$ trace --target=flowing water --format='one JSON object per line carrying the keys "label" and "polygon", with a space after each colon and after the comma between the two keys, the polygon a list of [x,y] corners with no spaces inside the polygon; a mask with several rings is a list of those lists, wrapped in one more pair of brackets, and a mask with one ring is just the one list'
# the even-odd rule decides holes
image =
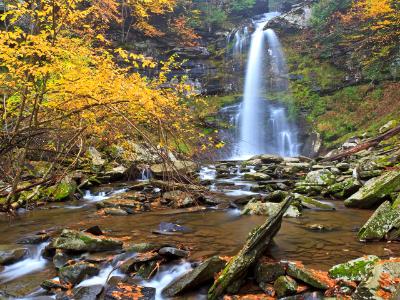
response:
{"label": "flowing water", "polygon": [[[264,216],[241,216],[239,210],[214,207],[195,211],[184,209],[173,210],[167,209],[126,216],[113,216],[105,217],[97,214],[93,198],[100,195],[104,198],[111,197],[125,188],[107,185],[90,192],[90,196],[80,201],[81,209],[70,209],[75,204],[64,203],[24,213],[11,220],[4,217],[0,218],[0,239],[3,244],[17,247],[16,240],[43,230],[59,230],[66,227],[78,229],[84,229],[97,224],[111,237],[129,237],[131,243],[150,242],[164,242],[182,244],[191,249],[190,262],[214,255],[229,256],[236,254],[243,244],[248,234],[252,229],[266,221]],[[359,243],[356,238],[356,229],[368,219],[372,212],[365,210],[345,209],[342,202],[332,202],[337,211],[304,210],[301,218],[283,220],[282,227],[269,250],[269,255],[276,259],[301,260],[307,266],[325,270],[335,264],[368,254],[374,254],[384,257],[400,252],[400,245],[396,243]],[[45,244],[30,247],[30,255],[24,260],[0,270],[0,289],[17,295],[26,295],[37,291],[41,281],[56,277],[54,266],[40,255]],[[228,201],[254,193],[249,190],[253,184],[242,180],[240,168],[228,179],[215,179],[216,174],[214,165],[202,168],[200,177],[205,180],[216,180],[210,188],[221,193]],[[160,290],[173,279],[190,269],[190,265],[185,261],[177,264],[163,267],[151,281],[141,284],[158,288],[157,297],[160,298]],[[190,229],[175,235],[154,235],[151,230],[158,229],[161,222],[178,224]],[[105,265],[100,274],[81,283],[83,285],[103,284],[112,270],[111,265]],[[330,229],[326,232],[310,231],[307,226],[311,224],[320,224]],[[114,270],[113,275],[123,275]]]}
{"label": "flowing water", "polygon": [[265,14],[253,21],[254,31],[250,36],[248,27],[237,30],[233,40],[233,58],[237,60],[247,50],[247,66],[245,72],[243,102],[237,105],[222,109],[221,114],[230,116],[229,121],[233,129],[223,137],[231,141],[233,145],[225,156],[231,158],[248,158],[254,155],[267,153],[285,156],[298,156],[300,144],[297,138],[298,131],[296,125],[288,120],[287,111],[284,105],[270,101],[266,97],[267,92],[288,92],[288,74],[285,57],[279,39],[273,30],[264,28],[268,21],[279,14],[274,12]]}

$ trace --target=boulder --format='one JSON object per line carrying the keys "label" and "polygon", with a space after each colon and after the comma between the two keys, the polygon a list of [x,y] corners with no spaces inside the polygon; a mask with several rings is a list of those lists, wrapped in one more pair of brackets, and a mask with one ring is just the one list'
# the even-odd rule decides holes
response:
{"label": "boulder", "polygon": [[288,276],[279,276],[275,281],[273,286],[277,296],[279,298],[296,294],[298,286],[295,280]]}
{"label": "boulder", "polygon": [[305,268],[302,264],[293,262],[289,262],[287,265],[287,275],[288,275],[305,283],[317,289],[327,290],[335,285],[334,281],[329,279],[327,275],[323,272],[311,269]]}
{"label": "boulder", "polygon": [[279,203],[275,203],[269,202],[264,203],[260,201],[256,201],[258,202],[250,202],[245,206],[241,212],[242,215],[263,215],[270,216],[275,214],[281,209],[281,205]]}
{"label": "boulder", "polygon": [[12,264],[21,260],[28,254],[28,249],[24,248],[20,248],[12,249],[1,250],[1,248],[5,249],[2,246],[0,249],[0,265],[7,265]]}
{"label": "boulder", "polygon": [[95,265],[90,263],[82,262],[78,262],[72,265],[65,266],[59,269],[59,274],[60,282],[62,283],[75,285],[79,283],[85,279],[85,278],[94,276],[98,274],[99,272],[99,268]]}
{"label": "boulder", "polygon": [[283,32],[293,33],[308,28],[310,24],[311,14],[311,7],[309,3],[294,8],[288,12],[276,17],[271,19],[265,26],[264,29],[269,29],[269,28],[277,30]]}
{"label": "boulder", "polygon": [[173,297],[188,291],[192,291],[201,286],[213,280],[215,275],[219,273],[223,269],[227,262],[216,256],[206,260],[197,267],[180,277],[172,281],[162,292],[163,295],[167,297]]}
{"label": "boulder", "polygon": [[50,195],[51,199],[52,200],[56,201],[60,201],[72,199],[73,196],[77,189],[77,184],[71,177],[67,176],[63,178],[61,182],[56,185],[52,186],[48,188],[48,194]]}
{"label": "boulder", "polygon": [[188,256],[189,254],[189,252],[184,250],[172,247],[164,247],[160,249],[159,249],[158,253],[161,255],[168,257],[175,258],[183,258]]}
{"label": "boulder", "polygon": [[309,172],[304,181],[310,184],[322,186],[329,186],[335,183],[336,179],[335,175],[330,171],[326,169],[320,169],[322,170],[317,170]]}
{"label": "boulder", "polygon": [[104,212],[106,215],[117,216],[124,216],[128,215],[128,211],[127,213],[125,210],[118,208],[106,208],[105,207]]}
{"label": "boulder", "polygon": [[179,190],[174,190],[176,191],[171,191],[163,193],[163,201],[167,203],[168,203],[168,205],[174,208],[184,208],[194,206],[196,203],[195,198],[194,200],[192,196],[190,193],[181,191]]}
{"label": "boulder", "polygon": [[336,198],[343,199],[348,197],[357,192],[362,186],[361,182],[355,178],[351,177],[344,180],[340,182],[338,182],[328,187],[327,192],[327,193],[332,195]]}
{"label": "boulder", "polygon": [[284,217],[287,218],[297,218],[301,216],[301,213],[298,207],[294,205],[290,205],[287,211],[285,212]]}
{"label": "boulder", "polygon": [[387,201],[382,204],[379,207],[359,231],[358,234],[358,238],[363,241],[366,240],[380,240],[384,238],[389,232],[399,224],[400,220],[400,208],[392,208],[391,202]]}
{"label": "boulder", "polygon": [[40,233],[39,234],[31,235],[23,237],[17,240],[17,244],[28,244],[35,245],[40,244],[48,240],[51,237],[47,234],[43,233],[44,234]]}
{"label": "boulder", "polygon": [[84,286],[79,286],[74,288],[73,291],[74,300],[91,300],[96,299],[100,295],[103,290],[103,285],[99,284],[98,285]]}
{"label": "boulder", "polygon": [[[96,207],[99,209],[113,209],[122,210],[126,212],[126,213],[133,214],[137,212],[149,211],[150,209],[149,205],[145,202],[139,201],[132,199],[108,199],[96,203]],[[110,213],[113,210],[109,210]],[[123,214],[122,211],[121,214]]]}
{"label": "boulder", "polygon": [[94,147],[89,147],[87,151],[87,154],[91,160],[92,169],[97,172],[101,170],[105,164],[106,162],[106,160],[102,158],[102,156],[100,152]]}
{"label": "boulder", "polygon": [[211,55],[207,48],[199,46],[194,46],[192,47],[177,47],[172,50],[174,53],[183,58],[207,58]]}
{"label": "boulder", "polygon": [[265,181],[270,179],[272,178],[268,175],[263,173],[254,172],[252,173],[246,173],[244,174],[244,178],[245,180],[254,181]]}
{"label": "boulder", "polygon": [[72,251],[83,252],[96,252],[118,250],[122,248],[122,242],[117,240],[101,236],[96,236],[89,233],[81,232],[80,231],[64,229],[59,237],[53,240],[51,247],[55,249],[59,249]]}
{"label": "boulder", "polygon": [[393,259],[378,261],[371,270],[367,278],[361,282],[352,296],[352,300],[377,299],[375,300],[391,299],[392,294],[396,293],[399,285],[400,271],[400,261],[397,257]]}
{"label": "boulder", "polygon": [[309,197],[303,196],[304,195],[294,193],[293,195],[294,199],[299,201],[302,207],[308,208],[308,209],[327,210],[335,210],[335,208],[333,206],[314,199]]}
{"label": "boulder", "polygon": [[387,197],[393,192],[400,188],[400,171],[395,170],[387,172],[380,176],[372,179],[366,182],[364,186],[356,193],[351,196],[345,200],[344,204],[348,207],[365,208],[370,208],[382,202],[385,197]]}
{"label": "boulder", "polygon": [[269,282],[273,282],[274,281],[279,277],[285,275],[285,265],[279,262],[275,262],[267,261],[262,259],[257,262],[257,263],[255,267],[255,276],[257,283]]}
{"label": "boulder", "polygon": [[339,264],[334,266],[329,270],[329,274],[331,278],[340,279],[350,281],[361,281],[366,279],[369,274],[370,270],[372,269],[379,259],[378,257],[373,255],[369,255],[349,261],[345,263]]}
{"label": "boulder", "polygon": [[177,160],[171,162],[152,165],[151,165],[150,169],[154,177],[158,178],[162,178],[167,175],[172,173],[177,172],[181,174],[191,174],[196,172],[198,167],[197,164],[191,161],[183,161]]}
{"label": "boulder", "polygon": [[263,154],[252,158],[252,159],[259,158],[263,164],[278,164],[284,161],[284,158],[276,155],[267,154]]}
{"label": "boulder", "polygon": [[[59,289],[66,290],[69,288],[65,285],[63,284],[58,280],[51,279],[43,281],[40,285],[41,287],[42,288],[46,290]],[[1,296],[0,298],[1,300]]]}
{"label": "boulder", "polygon": [[[131,254],[133,253],[127,253],[126,255],[122,254],[123,261],[120,265],[119,267],[122,272],[128,274],[135,271],[144,263],[157,260],[161,257],[155,252],[146,252],[144,253],[140,253],[133,255]],[[128,256],[128,258],[125,257]]]}

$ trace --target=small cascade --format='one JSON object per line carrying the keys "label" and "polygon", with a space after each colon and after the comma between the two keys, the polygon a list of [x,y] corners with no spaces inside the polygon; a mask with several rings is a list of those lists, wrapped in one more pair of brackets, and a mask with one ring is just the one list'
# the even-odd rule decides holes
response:
{"label": "small cascade", "polygon": [[15,263],[4,267],[3,271],[0,274],[0,283],[5,283],[26,275],[29,274],[41,271],[41,270],[45,269],[47,263],[46,259],[41,256],[45,248],[49,243],[47,242],[39,245],[35,248],[30,251],[27,258]]}
{"label": "small cascade", "polygon": [[187,262],[180,263],[182,264],[161,268],[161,269],[154,278],[150,281],[145,281],[140,284],[144,286],[156,288],[156,295],[155,300],[161,300],[165,298],[162,295],[162,290],[170,283],[175,279],[181,276],[191,270],[192,270],[191,264]]}
{"label": "small cascade", "polygon": [[233,57],[236,58],[241,56],[248,45],[250,36],[248,27],[246,26],[236,31],[234,35],[232,51]]}
{"label": "small cascade", "polygon": [[141,176],[141,180],[145,181],[151,179],[152,177],[152,173],[150,167],[151,166],[146,166],[142,169]]}
{"label": "small cascade", "polygon": [[129,189],[125,188],[119,188],[121,189],[116,189],[112,191],[106,192],[107,191],[102,191],[95,193],[89,190],[85,190],[83,197],[83,199],[88,201],[89,202],[97,202],[108,199],[109,198],[114,195],[126,192]]}
{"label": "small cascade", "polygon": [[110,265],[101,270],[98,275],[87,279],[81,282],[78,286],[78,287],[83,286],[89,286],[100,285],[104,286],[107,282],[108,279],[113,276],[122,277],[126,275],[122,273],[119,270],[114,267]]}

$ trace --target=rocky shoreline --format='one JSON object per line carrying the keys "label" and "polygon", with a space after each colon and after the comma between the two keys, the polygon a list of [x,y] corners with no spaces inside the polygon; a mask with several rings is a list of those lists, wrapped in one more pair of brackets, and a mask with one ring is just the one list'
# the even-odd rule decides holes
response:
{"label": "rocky shoreline", "polygon": [[[39,296],[46,300],[47,295],[56,295],[56,299],[158,299],[184,295],[188,292],[205,296],[203,287],[214,283],[208,294],[208,299],[216,299],[223,296],[234,299],[254,297],[264,299],[331,299],[340,298],[363,299],[398,299],[400,291],[400,259],[392,255],[380,258],[372,254],[330,267],[329,273],[308,268],[298,261],[276,261],[264,254],[279,229],[283,218],[300,218],[304,210],[334,211],[335,207],[327,200],[343,202],[348,208],[377,209],[365,224],[359,224],[360,228],[354,239],[371,242],[384,240],[395,243],[399,241],[400,223],[400,145],[397,140],[382,141],[377,147],[361,151],[339,161],[330,161],[328,157],[315,160],[306,157],[286,158],[273,155],[260,155],[245,161],[223,161],[211,166],[203,167],[198,178],[186,183],[160,180],[179,170],[184,177],[196,174],[197,165],[189,162],[174,162],[171,171],[163,164],[149,166],[154,178],[128,185],[120,192],[96,203],[97,215],[115,218],[160,210],[173,209],[199,210],[232,208],[239,209],[242,215],[263,215],[266,219],[265,223],[251,232],[241,251],[234,257],[206,257],[201,261],[191,261],[191,250],[184,245],[169,243],[148,243],[134,244],[125,242],[123,238],[109,237],[97,226],[82,230],[70,229],[42,231],[17,241],[22,247],[0,250],[0,263],[6,272],[9,267],[24,261],[29,255],[29,249],[23,245],[40,245],[40,256],[52,262],[58,277],[42,282]],[[182,264],[182,260],[191,262],[185,272],[172,278],[162,289],[146,286],[145,282],[158,274],[159,269],[174,264]],[[154,234],[168,235],[190,230],[177,224],[165,223]],[[311,224],[310,230],[327,230],[322,224]],[[14,296],[0,294],[3,299],[10,299]],[[247,183],[247,190],[243,190],[242,183]],[[240,183],[235,182],[239,177]]]}

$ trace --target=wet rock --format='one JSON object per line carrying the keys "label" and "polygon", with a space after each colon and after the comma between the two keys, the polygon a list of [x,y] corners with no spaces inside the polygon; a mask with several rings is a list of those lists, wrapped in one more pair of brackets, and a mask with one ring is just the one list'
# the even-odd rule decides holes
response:
{"label": "wet rock", "polygon": [[293,190],[294,192],[306,195],[313,196],[321,194],[324,189],[324,187],[319,185],[311,184],[304,181],[300,181],[295,184],[295,188]]}
{"label": "wet rock", "polygon": [[38,234],[34,235],[23,237],[17,240],[16,244],[28,244],[35,245],[40,244],[46,241],[50,238],[50,236],[46,234]]}
{"label": "wet rock", "polygon": [[155,261],[144,262],[146,263],[141,264],[136,273],[135,276],[136,277],[146,280],[149,280],[157,271],[159,267],[158,262],[158,261],[153,260]]}
{"label": "wet rock", "polygon": [[306,226],[307,228],[308,229],[312,231],[318,231],[323,232],[330,231],[333,229],[331,228],[321,224],[311,224]]}
{"label": "wet rock", "polygon": [[90,286],[82,286],[74,288],[73,292],[74,298],[74,300],[90,300],[97,299],[97,298],[101,293],[103,289],[103,285],[94,285]]}
{"label": "wet rock", "polygon": [[174,258],[183,258],[188,256],[189,254],[189,252],[181,249],[179,249],[172,247],[163,247],[157,252],[161,255]]}
{"label": "wet rock", "polygon": [[73,285],[77,284],[87,278],[90,277],[97,275],[99,272],[99,268],[95,265],[90,263],[82,262],[78,262],[74,264],[60,268],[59,273],[60,281],[63,283],[71,284]]}
{"label": "wet rock", "polygon": [[106,208],[105,207],[104,212],[106,215],[117,216],[127,216],[128,214],[125,210],[118,208]]}
{"label": "wet rock", "polygon": [[290,205],[287,211],[285,212],[284,217],[287,218],[297,218],[301,216],[301,213],[298,207],[293,205]]}
{"label": "wet rock", "polygon": [[67,290],[68,288],[67,286],[63,284],[58,280],[49,279],[42,282],[40,286],[44,289],[47,290],[58,289]]}
{"label": "wet rock", "polygon": [[164,296],[168,297],[172,297],[183,293],[188,291],[192,291],[201,286],[213,280],[215,275],[221,271],[226,265],[226,261],[223,260],[216,256],[205,261],[194,269],[185,274],[181,277],[176,279],[169,284],[162,292]]}
{"label": "wet rock", "polygon": [[278,262],[270,262],[262,259],[261,258],[256,265],[255,270],[255,276],[257,283],[267,282],[271,282],[275,281],[278,277],[285,275],[285,267],[282,263]]}
{"label": "wet rock", "polygon": [[384,198],[389,196],[390,194],[398,189],[400,185],[400,171],[389,171],[380,176],[381,177],[374,178],[366,182],[366,184],[356,193],[351,196],[344,202],[347,207],[370,208],[377,204],[379,204]]}
{"label": "wet rock", "polygon": [[177,224],[165,222],[161,222],[159,225],[159,226],[158,230],[153,230],[152,232],[156,234],[160,234],[167,235],[171,234],[171,235],[175,234],[192,232],[191,231],[191,229],[185,226],[184,226]]}
{"label": "wet rock", "polygon": [[334,283],[325,276],[321,276],[320,272],[310,269],[305,268],[304,266],[299,263],[289,262],[287,265],[287,274],[292,277],[301,281],[317,289],[325,290],[334,285]]}
{"label": "wet rock", "polygon": [[21,260],[28,254],[28,249],[24,248],[20,248],[12,249],[1,250],[1,248],[6,248],[4,247],[0,247],[0,265],[7,265],[12,264]]}
{"label": "wet rock", "polygon": [[129,214],[133,214],[137,212],[149,211],[151,209],[150,208],[146,202],[139,201],[132,199],[107,199],[96,203],[96,207],[99,209],[107,209],[105,208],[123,210],[127,213]]}
{"label": "wet rock", "polygon": [[352,296],[352,299],[356,300],[373,299],[386,299],[390,298],[392,294],[396,292],[396,288],[398,287],[398,279],[400,276],[400,261],[397,257],[397,259],[393,259],[382,261],[377,262],[369,273],[368,278],[362,281]]}
{"label": "wet rock", "polygon": [[331,185],[335,183],[336,179],[335,175],[330,171],[326,169],[321,169],[323,170],[318,170],[309,172],[304,181],[310,184],[322,186],[327,186]]}
{"label": "wet rock", "polygon": [[194,206],[196,203],[191,194],[182,191],[176,190],[177,191],[173,191],[165,192],[163,195],[163,200],[170,206],[174,208],[182,208]]}
{"label": "wet rock", "polygon": [[54,240],[51,245],[52,248],[59,249],[74,251],[83,252],[96,252],[118,250],[122,248],[122,242],[117,240],[101,236],[95,236],[91,234],[74,230],[64,229],[59,237]]}
{"label": "wet rock", "polygon": [[357,192],[362,186],[361,182],[354,178],[349,178],[334,184],[328,187],[327,192],[337,198],[342,199],[346,198]]}
{"label": "wet rock", "polygon": [[334,207],[330,205],[314,199],[309,197],[304,196],[299,194],[294,193],[293,195],[294,199],[300,201],[301,205],[306,208],[310,209],[325,210],[335,210],[335,208]]}
{"label": "wet rock", "polygon": [[157,260],[161,257],[155,252],[147,252],[143,253],[139,253],[135,255],[131,256],[130,254],[131,258],[125,259],[119,267],[122,272],[128,274],[132,272],[137,271],[142,264],[148,262],[156,260]]}
{"label": "wet rock", "polygon": [[86,232],[96,236],[100,236],[104,234],[103,233],[99,226],[98,225],[94,225],[96,226],[93,226],[83,231]]}
{"label": "wet rock", "polygon": [[268,216],[266,222],[251,232],[245,244],[239,253],[231,259],[225,268],[220,274],[209,291],[208,292],[208,300],[215,300],[225,293],[228,288],[230,292],[234,293],[239,290],[244,278],[248,271],[265,251],[268,247],[273,238],[279,230],[281,225],[283,215],[292,201],[292,200],[289,196],[286,200],[279,204],[282,207],[273,215]]}
{"label": "wet rock", "polygon": [[58,268],[64,267],[71,258],[72,257],[68,255],[63,251],[59,249],[57,249],[55,254],[53,258],[53,263],[55,267],[55,268],[60,269]]}
{"label": "wet rock", "polygon": [[265,181],[270,179],[272,178],[268,175],[263,173],[259,173],[255,172],[256,173],[246,173],[244,174],[244,178],[245,180],[254,181]]}
{"label": "wet rock", "polygon": [[191,174],[196,172],[198,167],[197,168],[197,164],[191,161],[177,161],[179,160],[171,162],[168,164],[156,164],[151,166],[150,168],[153,175],[157,178],[162,178],[166,175],[176,172],[183,174]]}
{"label": "wet rock", "polygon": [[361,281],[367,278],[370,271],[379,260],[378,256],[369,255],[340,264],[334,266],[329,270],[329,274],[331,278],[339,279],[355,281]]}
{"label": "wet rock", "polygon": [[106,288],[104,295],[104,300],[133,300],[131,299],[140,300],[155,300],[156,290],[157,289],[153,288],[140,286],[132,283],[119,282],[114,285],[111,285]]}
{"label": "wet rock", "polygon": [[382,204],[379,207],[364,225],[358,233],[358,238],[361,240],[380,240],[384,238],[391,230],[399,224],[400,220],[400,208],[392,208],[391,202],[387,201]]}
{"label": "wet rock", "polygon": [[250,202],[245,206],[241,212],[242,215],[265,215],[270,216],[275,214],[281,209],[281,205],[278,203],[274,203],[268,202],[264,203],[260,201],[256,201],[258,202]]}
{"label": "wet rock", "polygon": [[280,298],[282,297],[291,295],[296,294],[298,285],[297,284],[295,280],[288,276],[281,276],[277,279],[276,279],[273,286],[276,292],[276,295]]}
{"label": "wet rock", "polygon": [[143,253],[153,251],[157,251],[163,247],[164,246],[163,244],[153,243],[140,243],[138,244],[134,244],[129,246],[127,250],[127,252],[134,253]]}

